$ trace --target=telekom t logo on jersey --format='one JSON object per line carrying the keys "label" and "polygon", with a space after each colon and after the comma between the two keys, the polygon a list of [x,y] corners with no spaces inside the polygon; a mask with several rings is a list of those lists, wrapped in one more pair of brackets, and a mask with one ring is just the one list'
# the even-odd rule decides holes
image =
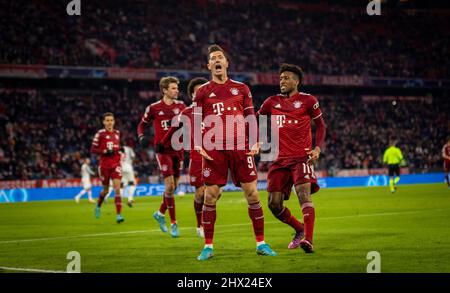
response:
{"label": "telekom t logo on jersey", "polygon": [[223,102],[218,102],[220,103],[216,103],[212,104],[214,110],[213,111],[217,116],[221,116],[224,110],[225,110]]}
{"label": "telekom t logo on jersey", "polygon": [[284,126],[286,120],[286,116],[284,115],[276,115],[276,122],[280,129],[281,128]]}
{"label": "telekom t logo on jersey", "polygon": [[169,128],[169,120],[162,120],[161,122],[161,126],[164,130],[168,130]]}

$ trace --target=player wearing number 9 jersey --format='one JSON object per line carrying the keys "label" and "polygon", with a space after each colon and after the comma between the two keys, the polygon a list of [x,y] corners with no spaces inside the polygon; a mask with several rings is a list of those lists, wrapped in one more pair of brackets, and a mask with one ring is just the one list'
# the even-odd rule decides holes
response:
{"label": "player wearing number 9 jersey", "polygon": [[[240,132],[234,127],[230,128],[227,119],[236,119],[241,126],[245,126],[244,117],[246,117],[248,122],[254,122],[254,129],[248,128],[249,131],[256,131],[256,123],[251,94],[248,85],[229,79],[227,75],[228,60],[222,48],[217,45],[213,45],[208,48],[207,66],[213,76],[211,81],[203,85],[197,90],[194,101],[194,115],[202,116],[200,120],[204,123],[204,138],[208,137],[210,130],[220,128],[215,124],[222,124],[223,128],[218,130],[224,136],[214,135],[215,142],[213,148],[205,138],[201,143],[194,140],[195,148],[198,149],[203,158],[203,177],[206,187],[202,217],[205,239],[205,245],[197,259],[203,261],[213,257],[213,240],[216,215],[216,203],[220,196],[222,186],[226,184],[229,170],[234,183],[242,188],[248,204],[248,212],[253,225],[256,242],[256,254],[273,256],[277,255],[264,240],[264,217],[257,188],[257,176],[253,156],[259,151],[258,143],[249,151],[239,147],[239,140],[242,148],[246,138],[244,132]],[[220,123],[209,124],[205,120],[213,118]],[[200,124],[193,123],[196,129],[202,128]]]}
{"label": "player wearing number 9 jersey", "polygon": [[[269,97],[263,104],[257,113],[257,117],[261,115],[271,115],[275,119],[279,132],[279,153],[277,159],[270,165],[268,175],[269,208],[278,219],[294,228],[296,233],[288,248],[292,249],[300,246],[308,253],[313,251],[313,235],[315,212],[311,195],[319,190],[316,176],[314,172],[314,164],[319,157],[325,136],[326,128],[318,102],[314,96],[299,92],[298,88],[301,84],[303,73],[300,67],[290,64],[282,64],[280,70],[280,84],[281,94]],[[288,199],[293,185],[300,201],[305,226],[293,216],[288,208],[283,205],[283,201]],[[311,119],[316,124],[316,147],[312,149]]]}
{"label": "player wearing number 9 jersey", "polygon": [[100,217],[100,209],[105,197],[109,191],[109,186],[110,178],[113,182],[113,188],[115,192],[116,219],[118,224],[124,221],[124,220],[121,214],[121,208],[122,206],[120,192],[120,187],[122,174],[121,167],[121,157],[120,153],[121,149],[120,142],[120,132],[114,129],[115,120],[114,118],[114,114],[108,112],[103,115],[103,119],[104,129],[99,130],[94,137],[91,148],[91,153],[99,155],[100,157],[99,175],[102,181],[103,189],[100,194],[95,212],[96,219]]}

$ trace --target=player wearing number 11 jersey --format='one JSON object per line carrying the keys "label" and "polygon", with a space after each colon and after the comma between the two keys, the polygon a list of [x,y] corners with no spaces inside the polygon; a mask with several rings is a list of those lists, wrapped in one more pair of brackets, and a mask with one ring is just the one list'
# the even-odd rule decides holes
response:
{"label": "player wearing number 11 jersey", "polygon": [[[282,64],[280,70],[280,86],[281,94],[269,97],[263,104],[256,115],[271,115],[275,119],[279,132],[279,151],[278,158],[269,166],[268,179],[269,207],[276,218],[289,225],[296,230],[296,235],[288,246],[289,250],[300,246],[308,253],[313,252],[313,234],[315,215],[311,194],[317,192],[319,188],[314,170],[314,164],[319,157],[325,136],[326,128],[318,102],[314,96],[299,92],[298,88],[301,83],[303,74],[301,68],[295,65],[287,64]],[[288,200],[293,184],[299,199],[303,215],[304,225],[293,216],[288,208],[283,206],[283,200]],[[316,124],[316,147],[312,149],[311,119]]]}

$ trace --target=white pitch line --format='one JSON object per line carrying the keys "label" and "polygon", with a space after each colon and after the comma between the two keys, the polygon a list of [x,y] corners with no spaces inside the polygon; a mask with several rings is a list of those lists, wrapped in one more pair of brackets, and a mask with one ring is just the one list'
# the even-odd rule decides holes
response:
{"label": "white pitch line", "polygon": [[[68,236],[52,237],[44,238],[24,239],[12,240],[0,241],[0,244],[16,243],[27,242],[43,241],[58,240],[62,240],[78,238],[96,237],[107,236],[119,235],[126,234],[151,233],[156,232],[161,232],[161,229],[156,229],[152,230],[146,230],[124,231],[120,232],[100,233],[92,234],[78,235]],[[249,223],[240,223],[238,224],[234,224],[218,225],[215,227],[223,227],[244,226],[249,225]],[[193,229],[197,227],[181,227],[180,230]],[[268,223],[277,223],[274,221],[272,222],[265,222]]]}
{"label": "white pitch line", "polygon": [[[143,230],[127,231],[104,233],[100,233],[68,236],[52,237],[43,238],[25,239],[12,240],[0,241],[0,244],[16,243],[29,242],[46,241],[57,240],[63,240],[81,238],[96,237],[109,236],[129,234],[150,233],[160,232],[160,229],[156,229],[152,230]],[[325,217],[321,217],[317,219],[318,221],[325,220],[331,220],[351,218],[368,217],[390,216],[393,215],[414,214],[428,212],[435,212],[444,211],[444,209],[434,209],[432,210],[426,210],[428,211],[421,210],[398,212],[380,213],[364,214],[343,216]],[[240,223],[236,224],[217,225],[216,227],[227,227],[248,226],[250,223]],[[181,227],[180,230],[193,229],[197,227]],[[266,221],[265,224],[279,223],[279,221]]]}
{"label": "white pitch line", "polygon": [[29,272],[47,273],[67,273],[64,271],[46,270],[40,269],[21,268],[6,267],[0,266],[0,270],[20,271]]}

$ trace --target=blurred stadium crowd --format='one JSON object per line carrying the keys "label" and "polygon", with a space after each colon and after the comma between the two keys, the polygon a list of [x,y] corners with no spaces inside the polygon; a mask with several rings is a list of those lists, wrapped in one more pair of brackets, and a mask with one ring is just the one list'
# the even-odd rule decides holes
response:
{"label": "blurred stadium crowd", "polygon": [[[448,53],[450,36],[448,15],[433,11],[383,10],[383,14],[374,18],[365,14],[365,2],[360,6],[338,6],[312,1],[300,5],[297,1],[178,0],[154,1],[135,0],[83,1],[81,16],[71,17],[66,14],[66,1],[38,0],[16,0],[2,3],[0,11],[0,64],[27,64],[77,66],[93,66],[199,70],[205,70],[205,50],[209,43],[220,43],[230,55],[232,71],[272,72],[277,70],[281,62],[300,64],[308,74],[430,78],[434,79],[447,78],[450,74],[450,60]],[[101,126],[101,112],[112,111],[116,114],[117,128],[121,130],[124,143],[136,148],[138,159],[135,168],[142,180],[145,176],[158,174],[154,151],[141,149],[136,144],[136,126],[146,106],[156,99],[112,90],[79,92],[45,89],[6,89],[0,86],[0,180],[19,179],[70,178],[79,177],[80,158],[88,155],[92,137]],[[327,146],[319,163],[319,170],[327,170],[330,175],[334,170],[383,167],[381,157],[390,137],[395,136],[406,157],[409,168],[415,173],[441,169],[441,147],[445,142],[449,127],[450,104],[431,98],[411,101],[369,100],[360,95],[340,96],[326,96],[318,95],[328,127]],[[253,93],[257,110],[267,96],[256,89]],[[259,161],[259,171],[267,170],[267,163]]]}
{"label": "blurred stadium crowd", "polygon": [[[158,174],[153,149],[142,150],[136,144],[136,127],[147,104],[155,100],[130,97],[109,92],[95,94],[77,95],[36,91],[32,91],[0,92],[0,128],[6,139],[2,138],[0,146],[0,179],[26,179],[75,178],[79,176],[80,158],[88,155],[92,138],[98,129],[102,127],[101,114],[112,109],[116,115],[116,128],[120,130],[125,143],[135,148],[138,157],[135,168],[141,179],[145,181],[145,176]],[[319,170],[326,170],[332,175],[334,170],[353,168],[383,168],[382,155],[391,137],[396,137],[405,155],[409,169],[417,172],[424,172],[441,169],[442,164],[441,149],[446,140],[450,109],[449,103],[440,103],[431,99],[411,101],[381,101],[366,100],[360,96],[347,97],[331,96],[319,97],[328,129],[326,146],[319,164]],[[265,97],[256,92],[254,97],[257,110]],[[259,162],[259,171],[267,170],[267,162]],[[186,169],[188,157],[186,156]]]}
{"label": "blurred stadium crowd", "polygon": [[163,1],[83,1],[82,16],[72,18],[66,14],[65,6],[67,1],[41,0],[37,1],[17,0],[2,4],[0,11],[0,51],[0,63],[94,66],[148,67],[153,68],[203,70],[205,63],[205,47],[212,43],[219,43],[230,53],[233,71],[274,71],[284,61],[302,65],[311,74],[356,74],[360,75],[435,78],[448,77],[450,72],[449,45],[449,17],[445,14],[425,12],[406,13],[399,10],[383,11],[383,15],[371,18],[366,13],[364,0],[361,6],[340,7],[323,4],[304,4],[299,6],[296,1],[210,1],[206,0],[188,1],[167,0]]}

